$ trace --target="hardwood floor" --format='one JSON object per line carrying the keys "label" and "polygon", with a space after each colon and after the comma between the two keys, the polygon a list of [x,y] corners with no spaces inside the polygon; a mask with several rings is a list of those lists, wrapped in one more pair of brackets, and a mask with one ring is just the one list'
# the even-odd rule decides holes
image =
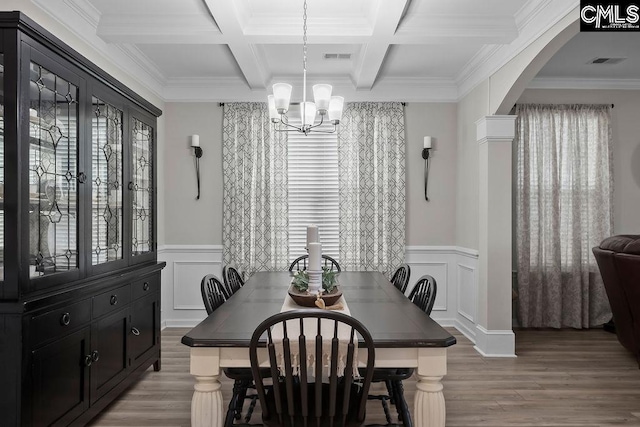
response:
{"label": "hardwood floor", "polygon": [[[459,342],[449,350],[449,372],[444,381],[444,390],[447,407],[447,426],[485,426],[489,427],[514,426],[597,426],[601,427],[624,426],[640,427],[640,371],[634,357],[618,343],[615,335],[600,330],[516,331],[517,353],[519,357],[514,359],[484,359],[474,350],[472,343],[455,330],[450,330]],[[93,421],[92,426],[190,426],[190,403],[194,384],[189,373],[189,348],[179,342],[188,329],[165,329],[162,334],[162,372],[156,373],[151,369],[144,374],[142,380],[128,390]],[[367,414],[367,422],[385,422],[379,401],[370,401]],[[416,383],[408,380],[405,384],[406,397],[411,407]],[[230,396],[232,383],[226,379],[223,384],[224,399],[228,402]],[[252,423],[260,423],[259,407],[252,419]]]}

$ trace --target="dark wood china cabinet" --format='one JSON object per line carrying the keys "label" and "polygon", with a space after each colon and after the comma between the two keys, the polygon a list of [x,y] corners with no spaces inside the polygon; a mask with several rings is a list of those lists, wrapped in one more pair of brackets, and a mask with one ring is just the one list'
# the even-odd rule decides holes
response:
{"label": "dark wood china cabinet", "polygon": [[0,424],[9,426],[84,425],[152,365],[160,370],[160,271],[165,264],[156,262],[156,121],[161,111],[88,61],[20,12],[0,12],[0,383]]}

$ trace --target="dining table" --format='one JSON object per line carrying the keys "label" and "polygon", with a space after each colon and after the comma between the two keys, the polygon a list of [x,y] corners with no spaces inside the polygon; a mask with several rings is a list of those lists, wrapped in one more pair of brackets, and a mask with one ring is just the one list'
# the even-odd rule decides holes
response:
{"label": "dining table", "polygon": [[[455,344],[456,339],[429,316],[410,301],[405,295],[392,285],[386,276],[378,272],[342,271],[338,276],[338,283],[351,315],[358,320],[368,329],[375,343],[375,368],[414,368],[417,381],[412,414],[414,425],[418,427],[444,427],[446,414],[442,380],[447,372],[447,348]],[[190,372],[195,381],[191,410],[191,426],[223,427],[225,410],[221,389],[220,377],[222,368],[250,367],[249,354],[249,345],[252,334],[259,324],[269,317],[280,312],[290,287],[293,273],[285,271],[281,272],[255,272],[240,289],[205,319],[182,337],[182,343],[190,347]],[[368,352],[364,349],[358,352],[358,359],[364,363]],[[265,354],[261,359],[268,367],[268,358]]]}

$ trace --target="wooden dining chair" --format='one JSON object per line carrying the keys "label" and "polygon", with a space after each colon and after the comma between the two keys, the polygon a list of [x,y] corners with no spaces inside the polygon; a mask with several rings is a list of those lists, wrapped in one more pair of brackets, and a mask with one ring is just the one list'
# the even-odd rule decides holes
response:
{"label": "wooden dining chair", "polygon": [[430,316],[434,305],[437,292],[437,284],[435,279],[429,275],[424,275],[419,279],[409,295],[409,299],[429,316]]}
{"label": "wooden dining chair", "polygon": [[395,271],[391,279],[391,283],[399,290],[404,294],[407,288],[410,278],[410,274],[411,272],[409,264],[403,264]]}
{"label": "wooden dining chair", "polygon": [[223,266],[223,278],[224,282],[228,295],[227,299],[229,298],[243,286],[244,286],[244,281],[240,273],[235,267],[231,266]]}
{"label": "wooden dining chair", "polygon": [[[242,413],[244,401],[247,398],[251,399],[251,403],[245,417],[245,422],[249,423],[254,408],[256,404],[257,395],[247,395],[248,389],[253,387],[253,375],[250,368],[225,368],[223,371],[228,378],[234,380],[234,385],[232,393],[232,398],[225,419],[225,426],[230,427],[233,423],[233,419],[240,419]],[[216,310],[226,301],[225,294],[225,287],[221,281],[213,274],[209,274],[204,276],[201,282],[201,291],[204,304],[208,315],[212,314]],[[268,375],[268,372],[263,372],[264,375]]]}
{"label": "wooden dining chair", "polygon": [[[288,271],[306,271],[308,266],[308,261],[309,255],[304,255],[295,259],[291,264]],[[341,268],[338,263],[335,259],[327,255],[322,255],[322,266],[330,271],[334,271],[341,272]]]}
{"label": "wooden dining chair", "polygon": [[224,286],[216,276],[212,274],[205,275],[201,282],[201,292],[205,308],[209,316],[212,313],[225,302],[226,299],[224,295]]}
{"label": "wooden dining chair", "polygon": [[[346,427],[362,425],[365,419],[367,396],[372,379],[375,357],[374,342],[369,332],[358,320],[345,314],[323,310],[305,309],[284,312],[273,315],[258,326],[252,336],[249,351],[251,365],[262,410],[263,422],[268,427],[327,426]],[[298,367],[293,365],[293,360],[307,361],[308,350],[318,360],[325,360],[323,353],[326,348],[322,343],[331,342],[329,359],[328,384],[322,380],[326,368],[323,363],[317,363],[312,371],[304,362]],[[354,382],[353,368],[356,348],[368,351],[362,381]],[[345,372],[338,372],[340,339],[338,333],[340,324],[345,326],[349,336],[346,352]],[[259,358],[257,353],[266,347],[271,374],[272,385],[266,385],[260,374],[260,364],[265,361]],[[288,334],[286,321],[299,322],[299,333]],[[333,332],[328,336],[322,336],[322,325],[328,325]],[[282,340],[275,340],[272,331],[277,326],[282,335]],[[299,358],[294,358],[291,350],[293,342],[299,350]],[[277,356],[276,348],[282,349],[282,359]],[[312,318],[312,322],[304,321]]]}

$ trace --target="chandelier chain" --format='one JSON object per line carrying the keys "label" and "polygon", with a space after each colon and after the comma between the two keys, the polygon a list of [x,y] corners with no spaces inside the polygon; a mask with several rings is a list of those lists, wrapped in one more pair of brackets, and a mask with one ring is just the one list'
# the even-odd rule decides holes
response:
{"label": "chandelier chain", "polygon": [[303,14],[303,68],[306,72],[307,64],[307,4],[306,0],[304,1]]}

